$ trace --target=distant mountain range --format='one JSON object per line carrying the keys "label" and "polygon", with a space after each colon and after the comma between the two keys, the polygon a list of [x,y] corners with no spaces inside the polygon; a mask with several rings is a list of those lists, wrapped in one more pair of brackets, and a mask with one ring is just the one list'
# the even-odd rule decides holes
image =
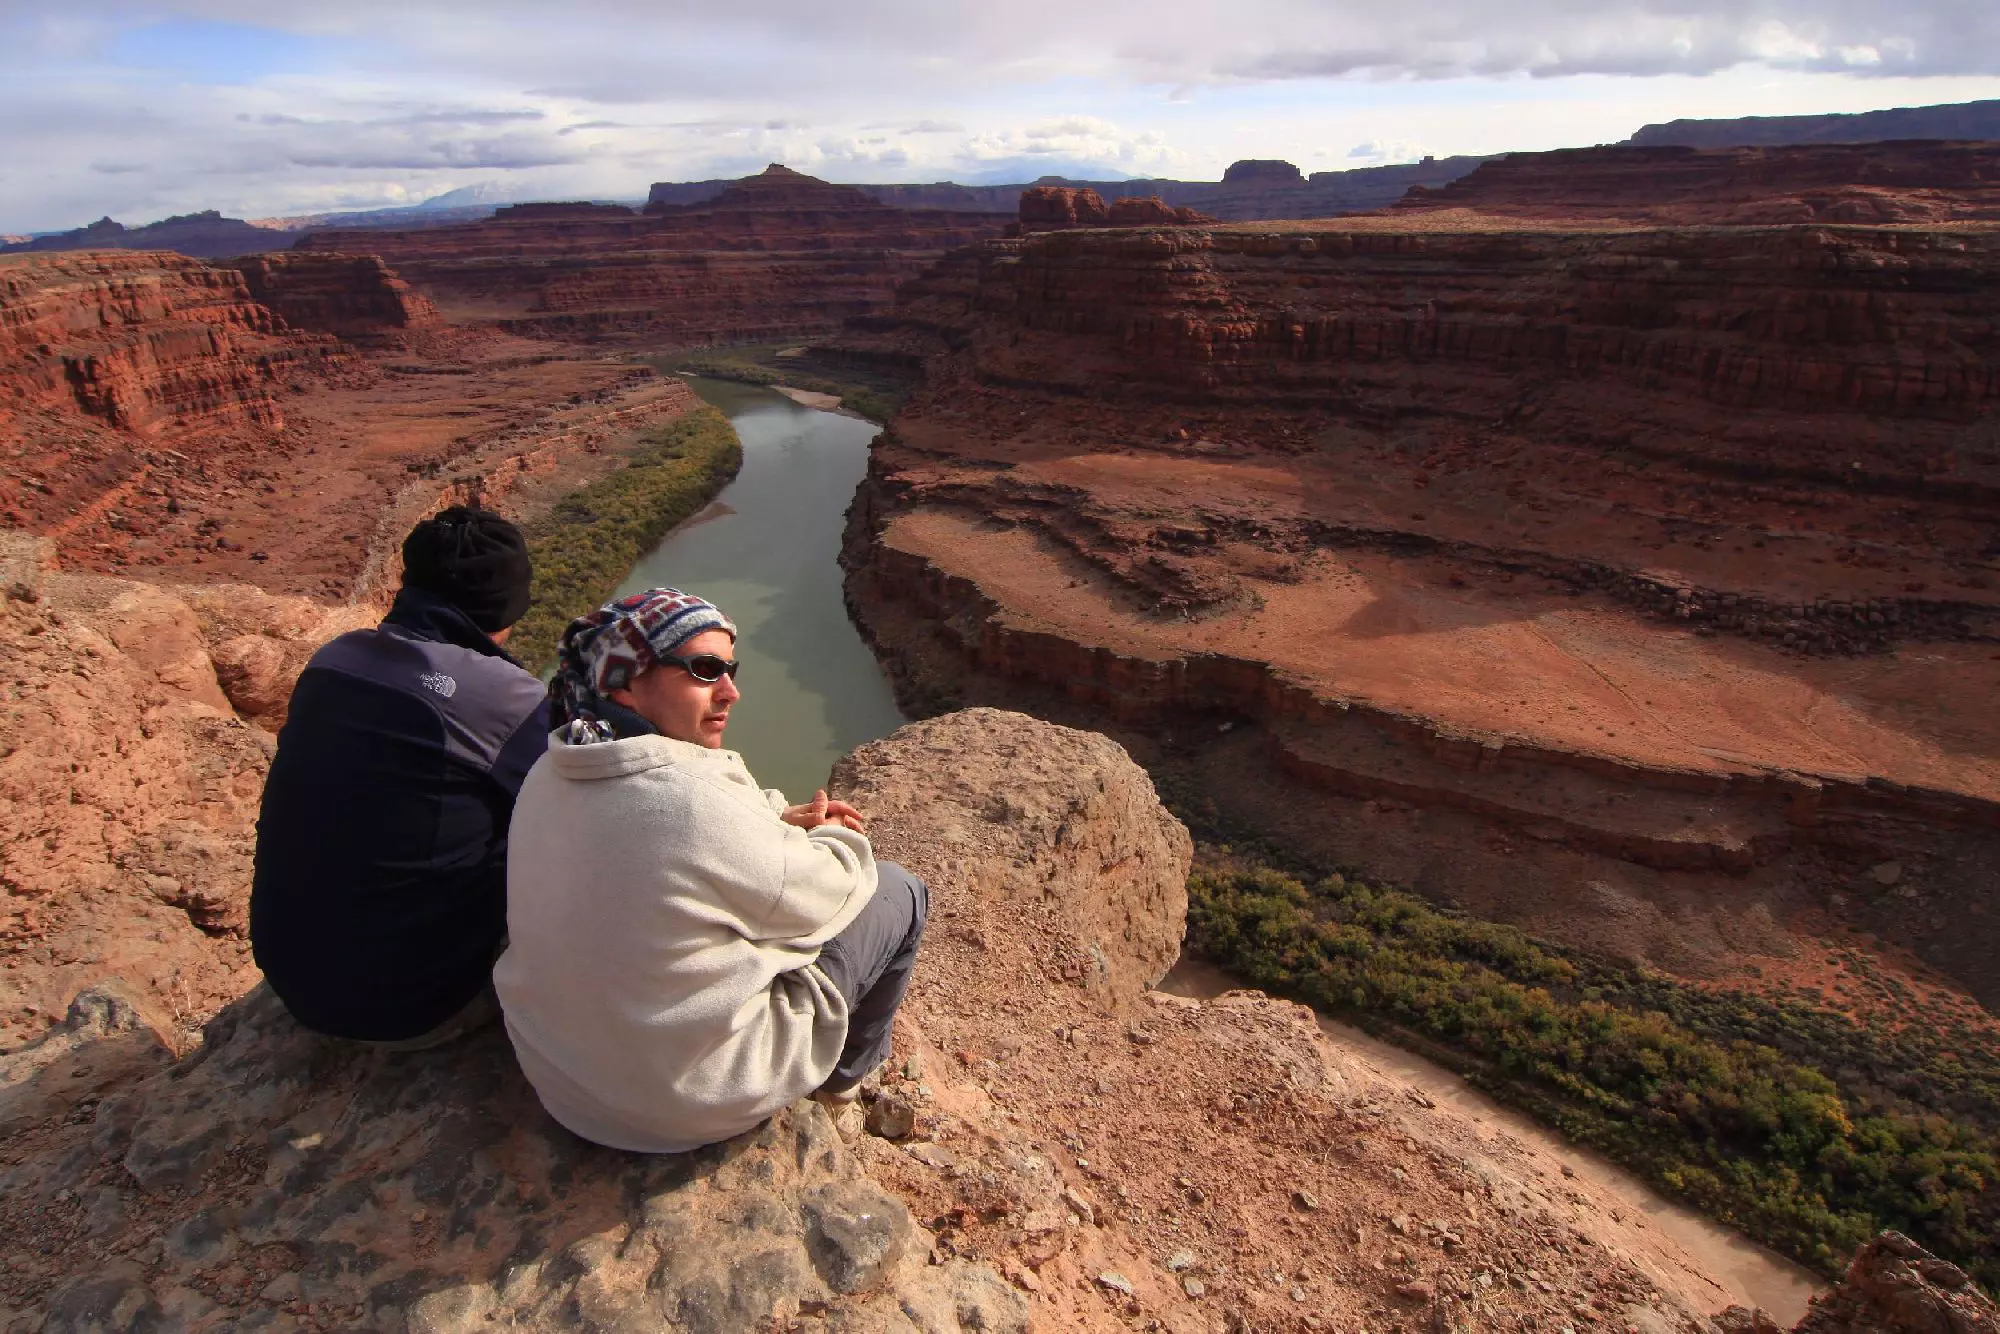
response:
{"label": "distant mountain range", "polygon": [[198,258],[218,258],[285,248],[291,240],[284,232],[221,215],[214,210],[166,218],[140,227],[127,227],[107,217],[72,231],[38,235],[0,246],[0,254],[87,249],[167,250]]}
{"label": "distant mountain range", "polygon": [[[1294,165],[1280,161],[1248,161],[1232,164],[1220,182],[1150,178],[1095,180],[1048,175],[1029,182],[970,186],[949,181],[925,184],[859,184],[855,187],[883,203],[902,208],[991,213],[1014,213],[1022,191],[1034,185],[1096,190],[1108,202],[1119,196],[1157,196],[1171,206],[1190,206],[1225,221],[1328,216],[1385,207],[1415,185],[1442,186],[1475,169],[1485,158],[1462,155],[1401,165],[1304,174]],[[704,202],[720,194],[732,181],[656,182],[648,196],[649,210]]]}
{"label": "distant mountain range", "polygon": [[[1223,220],[1302,218],[1375,210],[1397,202],[1411,186],[1442,187],[1474,170],[1486,158],[1460,155],[1401,165],[1312,173],[1309,177],[1282,160],[1233,163],[1221,182],[1146,178],[1101,180],[1048,176],[1029,182],[998,184],[862,184],[857,187],[882,203],[905,208],[991,213],[1015,211],[1021,192],[1032,184],[1094,189],[1108,201],[1120,196],[1157,196],[1169,205],[1192,207]],[[303,229],[441,226],[484,219],[502,205],[523,202],[516,189],[496,180],[459,188],[414,205],[251,220],[228,218],[213,210],[172,217],[130,228],[107,218],[70,231],[26,236],[0,235],[0,254],[97,248],[172,250],[203,259],[286,249]],[[1859,113],[1705,120],[1687,119],[1645,126],[1625,141],[1631,145],[1712,148],[1848,143],[1925,139],[2000,141],[2000,99]],[[707,202],[735,182],[731,179],[654,183],[646,204],[653,210]]]}
{"label": "distant mountain range", "polygon": [[2000,140],[2000,99],[1891,109],[1864,113],[1704,120],[1687,119],[1645,126],[1627,140],[1632,145],[1710,148],[1870,142],[1898,140]]}
{"label": "distant mountain range", "polygon": [[214,210],[171,217],[132,228],[108,218],[68,231],[0,237],[0,254],[97,249],[169,250],[197,258],[222,258],[291,248],[298,232],[313,228],[426,227],[480,220],[493,214],[498,206],[514,201],[514,193],[497,182],[460,188],[409,206],[247,220],[227,217]]}
{"label": "distant mountain range", "polygon": [[[356,211],[340,211],[257,220],[260,225],[272,225],[291,231],[325,228],[430,226],[475,221],[491,216],[499,207],[536,200],[503,182],[481,182],[429,198],[417,204]],[[638,206],[639,199],[593,201]]]}

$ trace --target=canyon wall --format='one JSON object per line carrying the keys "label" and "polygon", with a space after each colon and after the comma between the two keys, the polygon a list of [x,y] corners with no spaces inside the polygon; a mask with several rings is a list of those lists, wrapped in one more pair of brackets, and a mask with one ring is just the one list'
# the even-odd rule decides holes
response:
{"label": "canyon wall", "polygon": [[1646,224],[1941,223],[2000,219],[2000,143],[1918,142],[1723,148],[1623,145],[1506,155],[1440,187],[1416,186],[1395,206],[1402,210],[1468,209],[1485,216]]}
{"label": "canyon wall", "polygon": [[687,345],[777,337],[833,329],[845,318],[887,308],[897,282],[918,272],[949,248],[999,234],[1009,219],[955,212],[890,208],[851,187],[835,186],[775,166],[699,203],[650,206],[644,215],[602,206],[525,206],[474,224],[413,230],[322,231],[304,235],[298,248],[380,255],[455,320],[489,322],[517,332],[561,336],[635,335]]}
{"label": "canyon wall", "polygon": [[253,298],[242,273],[165,253],[87,252],[0,260],[0,403],[10,435],[21,430],[20,413],[54,409],[140,433],[243,424],[276,427],[284,420],[278,397],[289,375],[312,372],[340,356],[340,345],[330,337],[299,332]]}
{"label": "canyon wall", "polygon": [[884,439],[850,521],[850,598],[912,701],[1015,701],[1117,734],[1204,790],[1228,818],[1478,910],[1697,975],[1797,943],[1790,924],[1824,913],[1902,944],[1992,1002],[2000,937],[1984,891],[2000,865],[2000,735],[1988,710],[1952,706],[2000,687],[2000,543],[2000,230],[1842,227],[1613,230],[1413,217],[1334,223],[1053,233],[961,251],[903,290],[896,311],[852,324],[839,347],[925,367],[930,381]]}
{"label": "canyon wall", "polygon": [[242,257],[226,265],[243,274],[252,298],[277,313],[293,328],[334,335],[350,343],[373,344],[406,340],[409,335],[437,329],[443,325],[434,306],[376,256],[293,251]]}
{"label": "canyon wall", "polygon": [[341,598],[360,592],[381,551],[402,538],[380,526],[410,521],[445,495],[507,505],[560,479],[605,470],[648,428],[694,403],[686,386],[625,361],[491,331],[452,328],[380,258],[306,251],[251,257],[223,266],[163,253],[91,252],[0,259],[0,522],[56,539],[67,570],[143,570],[190,581],[249,581],[287,592]]}

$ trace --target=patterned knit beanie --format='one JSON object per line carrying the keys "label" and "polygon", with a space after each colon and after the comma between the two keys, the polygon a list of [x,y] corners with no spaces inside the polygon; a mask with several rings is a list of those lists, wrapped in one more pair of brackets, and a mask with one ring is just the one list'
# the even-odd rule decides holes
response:
{"label": "patterned knit beanie", "polygon": [[737,628],[717,607],[702,598],[671,588],[652,588],[605,605],[571,622],[561,639],[557,670],[550,687],[557,722],[572,745],[611,738],[612,730],[599,720],[604,697],[611,691],[629,687],[631,681],[690,638],[709,629],[721,629],[735,639]]}

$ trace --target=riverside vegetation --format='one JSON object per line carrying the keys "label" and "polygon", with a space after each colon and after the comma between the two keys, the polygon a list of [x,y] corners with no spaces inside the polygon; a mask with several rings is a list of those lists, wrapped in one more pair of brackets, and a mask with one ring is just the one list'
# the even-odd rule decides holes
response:
{"label": "riverside vegetation", "polygon": [[1824,1274],[1837,1276],[1850,1253],[1884,1228],[1896,1228],[1964,1267],[1990,1291],[2000,1288],[2000,1040],[1970,1027],[1857,1019],[1800,1001],[1700,989],[1537,941],[1519,930],[1439,908],[1411,894],[1334,874],[1311,876],[1212,844],[1204,846],[1189,885],[1189,943],[1251,985],[1286,995],[1444,1060],[1476,1085],[1639,1172],[1662,1188]]}
{"label": "riverside vegetation", "polygon": [[885,425],[906,399],[911,385],[893,372],[874,366],[864,366],[851,358],[830,356],[814,349],[782,344],[756,344],[718,348],[674,361],[673,371],[775,388],[783,387],[836,396],[843,410]]}
{"label": "riverside vegetation", "polygon": [[533,600],[510,640],[510,651],[533,668],[549,663],[568,620],[609,597],[641,557],[671,529],[703,508],[736,474],[742,462],[741,444],[725,415],[705,404],[646,436],[620,469],[569,494],[525,528],[534,567]]}

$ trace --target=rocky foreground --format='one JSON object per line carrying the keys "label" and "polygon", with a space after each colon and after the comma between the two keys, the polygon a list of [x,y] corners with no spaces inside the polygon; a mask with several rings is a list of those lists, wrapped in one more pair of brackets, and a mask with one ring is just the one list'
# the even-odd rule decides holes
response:
{"label": "rocky foreground", "polygon": [[[261,988],[224,1009],[189,1056],[161,1070],[144,1014],[106,986],[81,996],[61,1031],[0,1061],[0,1111],[27,1109],[0,1145],[0,1330],[162,1329],[1192,1330],[1517,1329],[1707,1330],[1727,1295],[1640,1218],[1622,1218],[1552,1160],[1433,1106],[1322,1041],[1299,1007],[1241,992],[1204,1004],[1147,991],[1178,949],[1189,843],[1136,766],[1104,738],[987,710],[915,724],[849,758],[837,780],[872,814],[879,846],[927,875],[935,917],[895,1057],[849,1125],[804,1102],[729,1144],[674,1158],[625,1155],[581,1144],[542,1115],[496,1030],[428,1055],[362,1053],[299,1031]],[[1991,1331],[1994,1311],[1955,1271],[1891,1237],[1801,1327],[1815,1331]],[[1777,1328],[1736,1311],[1719,1328]]]}

